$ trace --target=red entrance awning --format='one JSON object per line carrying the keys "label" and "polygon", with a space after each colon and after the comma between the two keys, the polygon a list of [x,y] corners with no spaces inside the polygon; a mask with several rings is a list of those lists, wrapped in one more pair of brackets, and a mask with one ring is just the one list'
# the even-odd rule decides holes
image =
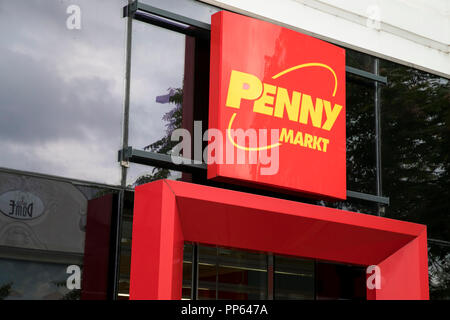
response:
{"label": "red entrance awning", "polygon": [[377,265],[381,271],[381,289],[367,289],[367,299],[429,299],[426,226],[407,222],[302,203],[171,180],[160,180],[135,188],[130,289],[130,299],[181,299],[183,244],[187,241],[308,258],[366,266]]}

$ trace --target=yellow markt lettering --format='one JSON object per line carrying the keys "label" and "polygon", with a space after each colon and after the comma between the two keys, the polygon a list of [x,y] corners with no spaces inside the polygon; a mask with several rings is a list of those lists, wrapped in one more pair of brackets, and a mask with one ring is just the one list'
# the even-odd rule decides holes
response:
{"label": "yellow markt lettering", "polygon": [[322,150],[320,146],[320,143],[322,139],[322,138],[315,136],[314,135],[313,144],[313,149],[315,149],[319,151],[323,151]]}
{"label": "yellow markt lettering", "polygon": [[280,141],[292,144],[293,142],[293,131],[291,128],[288,132],[286,128],[282,128],[279,141]]}
{"label": "yellow markt lettering", "polygon": [[304,146],[308,146],[307,147],[312,149],[313,148],[312,146],[313,136],[307,133],[305,135]]}
{"label": "yellow markt lettering", "polygon": [[295,138],[294,143],[295,144],[300,144],[298,145],[304,146],[303,139],[303,137],[302,132],[298,131]]}
{"label": "yellow markt lettering", "polygon": [[329,141],[328,139],[321,137],[309,134],[310,133],[302,133],[301,131],[297,131],[294,139],[294,131],[291,129],[282,128],[280,136],[279,141],[283,143],[287,143],[323,152],[327,152],[327,148]]}
{"label": "yellow markt lettering", "polygon": [[329,140],[325,138],[322,138],[322,141],[323,145],[322,143],[323,148],[323,152],[327,152],[327,146],[329,142]]}
{"label": "yellow markt lettering", "polygon": [[226,103],[226,106],[239,109],[241,103],[241,99],[252,100],[256,99],[261,95],[262,89],[262,82],[255,76],[250,74],[232,70],[229,85]]}

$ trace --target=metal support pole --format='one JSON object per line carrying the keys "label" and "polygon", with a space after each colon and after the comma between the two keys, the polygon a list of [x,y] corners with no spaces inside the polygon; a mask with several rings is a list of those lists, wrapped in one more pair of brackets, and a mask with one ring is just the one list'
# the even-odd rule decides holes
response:
{"label": "metal support pole", "polygon": [[[382,182],[381,149],[381,102],[380,91],[381,89],[379,84],[376,80],[374,83],[375,89],[375,126],[376,148],[376,195],[380,197],[382,196]],[[374,74],[379,75],[379,59],[374,57]],[[377,211],[379,216],[384,216],[384,206],[378,203],[378,209]]]}
{"label": "metal support pole", "polygon": [[267,288],[268,292],[267,293],[267,299],[270,300],[274,300],[274,257],[272,253],[268,253],[267,258],[267,279],[268,283]]}
{"label": "metal support pole", "polygon": [[[119,209],[117,213],[117,220],[115,235],[114,278],[113,276],[114,281],[112,286],[113,300],[117,299],[119,279],[120,275],[120,265],[121,243],[122,233],[121,235],[122,218],[122,214],[124,207],[124,200],[127,176],[128,160],[124,159],[123,154],[121,154],[120,163],[122,167],[121,178],[121,185],[122,189],[119,196]],[[129,116],[130,92],[131,59],[132,35],[132,30],[133,14],[127,16],[126,54],[125,81],[124,113],[123,116],[122,141],[122,148],[125,149],[128,147],[128,138]],[[129,0],[129,5],[134,1]]]}
{"label": "metal support pole", "polygon": [[192,273],[191,294],[191,300],[198,300],[198,287],[199,275],[198,277],[199,272],[198,268],[199,268],[198,246],[197,242],[192,245],[193,252],[192,250]]}

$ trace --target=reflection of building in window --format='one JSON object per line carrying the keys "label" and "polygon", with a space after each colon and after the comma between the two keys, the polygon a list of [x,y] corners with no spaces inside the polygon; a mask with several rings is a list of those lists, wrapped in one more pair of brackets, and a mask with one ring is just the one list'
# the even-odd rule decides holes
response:
{"label": "reflection of building in window", "polygon": [[[67,266],[74,265],[81,267],[86,264],[85,278],[96,278],[98,281],[92,281],[85,285],[85,294],[106,295],[106,286],[94,287],[101,282],[100,278],[106,281],[106,271],[109,257],[110,225],[113,197],[109,192],[102,189],[85,186],[76,186],[72,183],[4,172],[0,172],[0,298],[7,299],[80,299],[81,290],[67,288],[66,282],[68,277]],[[25,215],[11,211],[13,203],[28,207]]]}

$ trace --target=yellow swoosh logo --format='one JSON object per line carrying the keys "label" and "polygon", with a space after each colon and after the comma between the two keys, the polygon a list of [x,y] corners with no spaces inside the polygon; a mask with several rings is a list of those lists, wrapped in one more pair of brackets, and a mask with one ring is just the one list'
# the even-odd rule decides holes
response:
{"label": "yellow swoosh logo", "polygon": [[242,150],[251,151],[256,151],[274,148],[275,147],[277,147],[282,144],[280,143],[279,142],[271,145],[269,145],[262,147],[248,147],[242,146],[236,143],[232,137],[231,134],[231,127],[235,117],[236,117],[236,113],[233,113],[233,114],[230,119],[227,132],[228,138],[233,145],[237,148]]}

